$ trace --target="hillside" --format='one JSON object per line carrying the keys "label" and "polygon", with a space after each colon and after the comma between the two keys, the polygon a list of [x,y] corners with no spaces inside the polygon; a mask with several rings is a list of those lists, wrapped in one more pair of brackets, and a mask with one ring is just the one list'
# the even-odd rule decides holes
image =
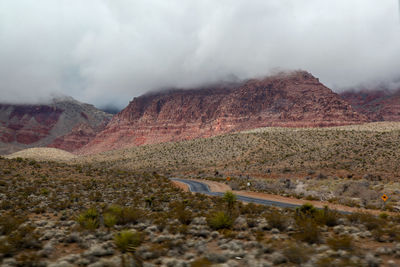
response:
{"label": "hillside", "polygon": [[172,141],[187,140],[195,138],[213,136],[225,133],[270,126],[299,127],[313,127],[354,124],[366,122],[367,118],[353,110],[350,105],[304,70],[291,73],[281,74],[261,79],[255,79],[233,84],[223,84],[204,88],[181,90],[173,90],[149,94],[133,99],[128,106],[114,117],[104,130],[79,151],[83,153],[92,153],[140,145]]}
{"label": "hillside", "polygon": [[22,150],[19,151],[6,156],[6,158],[10,159],[19,158],[32,159],[40,161],[68,161],[73,159],[77,157],[77,156],[73,154],[63,150],[54,148],[47,148],[44,147],[40,148],[30,148]]}
{"label": "hillside", "polygon": [[375,121],[400,121],[400,88],[396,90],[384,90],[386,89],[378,90],[351,90],[344,92],[340,94],[343,99],[350,103],[355,110],[362,114],[366,115],[370,120]]}
{"label": "hillside", "polygon": [[[376,208],[380,208],[382,203],[380,196],[384,194],[390,195],[392,209],[400,210],[400,123],[383,123],[320,128],[261,128],[243,132],[227,134],[214,137],[177,142],[156,144],[133,147],[128,149],[110,151],[78,158],[72,161],[79,164],[110,168],[118,168],[137,171],[155,172],[174,177],[200,177],[225,182],[226,177],[231,177],[231,186],[236,190],[244,190],[259,191],[274,194],[329,201],[346,205]],[[249,181],[252,186],[246,186]]]}
{"label": "hillside", "polygon": [[69,97],[54,99],[48,104],[27,105],[23,104],[0,104],[0,154],[6,154],[15,152],[26,148],[35,147],[54,147],[69,151],[76,150],[90,141],[98,132],[102,130],[112,117],[111,115],[99,110],[92,105],[79,102]]}
{"label": "hillside", "polygon": [[268,171],[281,174],[290,173],[307,175],[308,171],[321,171],[327,174],[336,174],[340,171],[346,174],[353,174],[359,177],[367,173],[386,175],[390,178],[399,178],[400,168],[400,123],[369,123],[371,124],[322,128],[262,128],[249,131],[227,134],[209,138],[191,140],[172,143],[165,143],[148,145],[90,155],[80,158],[81,162],[98,164],[104,166],[113,166],[135,170],[147,170],[168,173],[205,173],[212,174],[216,171],[227,174],[245,174],[259,176],[269,176]]}

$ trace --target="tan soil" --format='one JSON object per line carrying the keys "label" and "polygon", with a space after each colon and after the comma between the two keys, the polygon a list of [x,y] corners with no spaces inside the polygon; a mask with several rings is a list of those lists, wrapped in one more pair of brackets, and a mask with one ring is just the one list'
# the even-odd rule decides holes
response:
{"label": "tan soil", "polygon": [[172,181],[173,184],[179,188],[186,192],[189,192],[189,188],[187,184],[177,181]]}
{"label": "tan soil", "polygon": [[48,148],[38,147],[36,148],[31,148],[22,150],[6,156],[6,158],[12,159],[13,158],[19,158],[17,157],[24,158],[33,159],[39,161],[68,161],[77,158],[77,156],[69,152],[60,149],[52,148]]}
{"label": "tan soil", "polygon": [[228,185],[221,183],[212,181],[196,179],[189,179],[191,180],[203,183],[208,185],[211,191],[214,192],[221,192],[223,193],[227,191],[232,191],[231,187]]}

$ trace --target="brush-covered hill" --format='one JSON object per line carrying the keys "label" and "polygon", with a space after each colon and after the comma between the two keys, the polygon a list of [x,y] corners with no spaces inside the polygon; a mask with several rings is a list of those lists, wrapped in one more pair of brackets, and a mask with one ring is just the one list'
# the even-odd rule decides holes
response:
{"label": "brush-covered hill", "polygon": [[73,151],[88,143],[96,134],[102,130],[110,120],[112,115],[99,110],[92,105],[88,104],[82,103],[70,97],[52,99],[51,103],[31,105],[23,104],[0,104],[0,154],[9,154],[24,149],[34,147],[54,147],[69,151]]}
{"label": "brush-covered hill", "polygon": [[368,121],[366,116],[359,114],[345,101],[309,73],[304,71],[290,72],[260,79],[253,79],[238,83],[222,84],[203,88],[182,90],[173,90],[148,94],[133,99],[127,107],[115,116],[105,129],[79,151],[83,153],[92,153],[141,145],[214,136],[225,133],[270,126],[299,127],[314,127],[356,124]]}
{"label": "brush-covered hill", "polygon": [[132,148],[110,151],[81,157],[77,159],[80,164],[91,164],[109,168],[114,167],[139,171],[157,172],[171,175],[186,174],[200,174],[213,175],[217,172],[229,175],[246,175],[262,177],[269,177],[277,175],[277,177],[287,176],[305,177],[311,173],[345,177],[348,175],[361,178],[365,175],[378,175],[396,180],[400,179],[400,122],[379,122],[358,125],[318,128],[290,128],[270,127],[235,133],[226,134],[209,138],[201,138],[177,142],[170,142],[132,147]]}

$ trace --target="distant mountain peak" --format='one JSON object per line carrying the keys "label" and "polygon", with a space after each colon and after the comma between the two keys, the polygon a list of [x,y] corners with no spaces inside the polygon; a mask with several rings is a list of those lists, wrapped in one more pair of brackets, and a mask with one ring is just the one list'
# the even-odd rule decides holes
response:
{"label": "distant mountain peak", "polygon": [[30,147],[47,146],[59,148],[70,151],[76,150],[86,144],[97,132],[101,131],[110,120],[112,115],[96,109],[93,105],[82,103],[71,97],[64,96],[54,98],[46,104],[0,104],[0,154],[6,154]]}

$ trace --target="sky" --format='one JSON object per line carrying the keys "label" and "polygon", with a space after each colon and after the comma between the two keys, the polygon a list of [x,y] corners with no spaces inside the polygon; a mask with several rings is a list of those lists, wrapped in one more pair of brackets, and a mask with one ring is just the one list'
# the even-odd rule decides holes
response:
{"label": "sky", "polygon": [[241,79],[265,76],[277,71],[296,70],[300,69],[309,71],[327,86],[338,92],[347,88],[361,85],[369,87],[382,83],[393,87],[400,86],[400,9],[399,0],[167,0],[0,0],[0,102],[30,103],[44,101],[53,95],[67,95],[100,107],[109,106],[124,107],[135,97],[150,91],[174,87],[193,87],[230,79],[234,77]]}

